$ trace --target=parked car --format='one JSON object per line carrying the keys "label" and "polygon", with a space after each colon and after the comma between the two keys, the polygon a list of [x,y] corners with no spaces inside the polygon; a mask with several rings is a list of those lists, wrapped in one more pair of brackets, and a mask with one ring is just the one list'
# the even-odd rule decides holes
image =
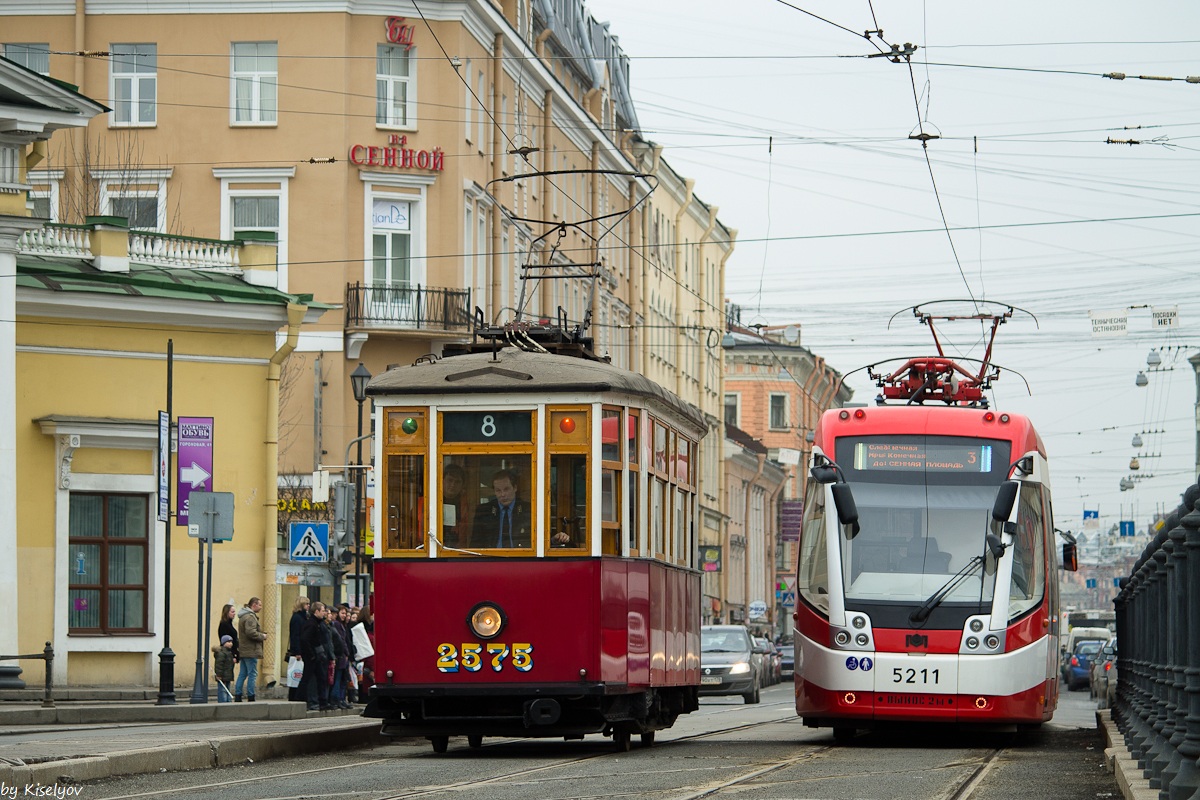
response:
{"label": "parked car", "polygon": [[1069,691],[1078,689],[1090,684],[1092,662],[1099,653],[1104,643],[1096,640],[1088,640],[1078,643],[1067,662],[1066,684]]}
{"label": "parked car", "polygon": [[741,695],[748,705],[760,702],[760,689],[763,685],[762,666],[765,650],[754,642],[746,627],[738,625],[714,625],[701,627],[701,684],[698,691],[700,696],[731,695]]}
{"label": "parked car", "polygon": [[1061,651],[1062,656],[1060,670],[1063,680],[1067,681],[1068,664],[1078,644],[1082,641],[1094,640],[1102,643],[1107,641],[1113,636],[1107,628],[1097,627],[1074,627],[1066,636]]}
{"label": "parked car", "polygon": [[1097,699],[1099,708],[1109,708],[1115,698],[1117,643],[1115,638],[1103,645],[1099,653],[1093,660],[1091,669],[1090,692],[1092,697]]}
{"label": "parked car", "polygon": [[794,676],[794,645],[781,645],[779,648],[781,659],[781,676],[786,678]]}
{"label": "parked car", "polygon": [[765,649],[764,662],[765,685],[774,685],[780,683],[782,678],[781,673],[781,659],[776,646],[769,639],[756,637],[754,641]]}

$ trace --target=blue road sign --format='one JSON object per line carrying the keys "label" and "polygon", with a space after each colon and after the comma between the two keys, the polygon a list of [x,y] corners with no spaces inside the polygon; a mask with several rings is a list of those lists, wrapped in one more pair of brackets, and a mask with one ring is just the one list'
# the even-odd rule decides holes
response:
{"label": "blue road sign", "polygon": [[1122,520],[1119,524],[1119,535],[1123,537],[1126,536],[1134,536],[1135,534],[1134,521],[1130,520]]}
{"label": "blue road sign", "polygon": [[315,563],[328,561],[330,526],[328,522],[294,521],[289,524],[289,558],[292,562],[301,563]]}

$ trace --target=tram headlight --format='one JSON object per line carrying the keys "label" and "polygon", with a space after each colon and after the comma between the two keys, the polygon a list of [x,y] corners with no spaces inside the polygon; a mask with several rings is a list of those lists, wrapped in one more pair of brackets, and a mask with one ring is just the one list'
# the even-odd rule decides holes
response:
{"label": "tram headlight", "polygon": [[851,619],[853,627],[857,629],[861,629],[865,627],[866,623],[866,618],[861,616],[856,616]]}
{"label": "tram headlight", "polygon": [[729,674],[732,675],[744,674],[750,672],[750,664],[746,662],[738,662],[731,666]]}
{"label": "tram headlight", "polygon": [[989,635],[985,640],[985,645],[990,649],[998,649],[1000,642],[996,635]]}
{"label": "tram headlight", "polygon": [[860,633],[855,637],[855,641],[858,646],[863,647],[867,646],[869,642],[869,637],[864,633]]}
{"label": "tram headlight", "polygon": [[979,641],[977,637],[971,636],[966,639],[966,648],[973,650],[977,649],[979,645]]}
{"label": "tram headlight", "polygon": [[507,617],[498,605],[488,602],[484,602],[476,605],[471,611],[467,621],[470,628],[480,639],[489,640],[499,635],[507,623]]}
{"label": "tram headlight", "polygon": [[983,622],[979,619],[972,619],[970,623],[970,630],[977,633],[982,631],[983,627]]}
{"label": "tram headlight", "polygon": [[834,643],[840,646],[844,646],[848,644],[850,640],[850,635],[847,631],[839,630],[834,636]]}

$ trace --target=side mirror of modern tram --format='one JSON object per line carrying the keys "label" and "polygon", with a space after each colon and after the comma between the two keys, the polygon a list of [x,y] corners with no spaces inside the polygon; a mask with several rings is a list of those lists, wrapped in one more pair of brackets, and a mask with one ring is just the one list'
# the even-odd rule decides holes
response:
{"label": "side mirror of modern tram", "polygon": [[1016,500],[1020,485],[1019,481],[1005,481],[998,488],[992,512],[992,519],[998,522],[1006,523],[1010,516]]}
{"label": "side mirror of modern tram", "polygon": [[1077,545],[1073,542],[1063,544],[1062,549],[1062,568],[1067,571],[1077,571],[1078,567],[1077,552]]}
{"label": "side mirror of modern tram", "polygon": [[837,480],[837,467],[829,463],[814,465],[810,470],[811,477],[817,482],[821,484],[834,484]]}
{"label": "side mirror of modern tram", "polygon": [[834,483],[831,489],[840,524],[844,526],[850,526],[850,531],[846,538],[851,539],[859,533],[860,529],[858,514],[850,484],[844,483]]}
{"label": "side mirror of modern tram", "polygon": [[1003,544],[999,537],[992,533],[987,533],[985,539],[985,541],[989,552],[993,559],[996,560],[1003,556],[1007,546]]}

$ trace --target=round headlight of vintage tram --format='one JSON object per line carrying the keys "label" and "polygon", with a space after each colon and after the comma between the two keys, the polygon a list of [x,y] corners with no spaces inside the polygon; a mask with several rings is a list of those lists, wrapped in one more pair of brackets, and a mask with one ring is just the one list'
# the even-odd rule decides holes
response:
{"label": "round headlight of vintage tram", "polygon": [[489,640],[499,635],[507,623],[507,618],[503,611],[497,605],[490,602],[484,602],[476,605],[471,611],[467,621],[468,625],[475,635],[482,639]]}

